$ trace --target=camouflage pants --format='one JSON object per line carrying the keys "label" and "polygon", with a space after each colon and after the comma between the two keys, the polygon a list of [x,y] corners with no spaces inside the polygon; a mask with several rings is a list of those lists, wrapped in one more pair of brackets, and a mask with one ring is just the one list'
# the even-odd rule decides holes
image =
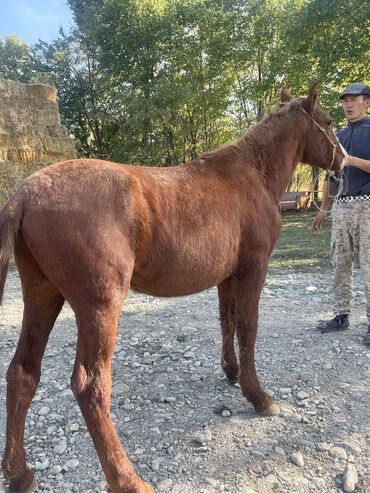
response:
{"label": "camouflage pants", "polygon": [[350,305],[352,297],[352,287],[353,265],[355,255],[359,256],[361,270],[367,302],[367,317],[370,324],[370,201],[360,201],[356,202],[334,202],[332,210],[332,243],[331,256],[334,269],[334,315],[350,313]]}

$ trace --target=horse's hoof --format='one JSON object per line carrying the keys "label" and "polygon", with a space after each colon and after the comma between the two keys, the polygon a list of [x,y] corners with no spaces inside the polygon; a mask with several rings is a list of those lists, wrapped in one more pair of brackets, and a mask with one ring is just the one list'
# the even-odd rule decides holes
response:
{"label": "horse's hoof", "polygon": [[273,402],[269,407],[264,410],[262,410],[258,411],[260,415],[265,417],[272,416],[276,416],[280,414],[280,409],[278,405]]}
{"label": "horse's hoof", "polygon": [[37,486],[37,482],[35,478],[34,479],[34,474],[32,470],[26,469],[25,473],[21,476],[15,479],[11,479],[9,485],[9,493],[31,493],[35,490]]}

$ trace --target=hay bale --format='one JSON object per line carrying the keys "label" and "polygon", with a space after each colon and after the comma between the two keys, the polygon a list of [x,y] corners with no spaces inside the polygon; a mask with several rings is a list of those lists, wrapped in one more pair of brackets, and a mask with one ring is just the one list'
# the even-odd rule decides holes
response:
{"label": "hay bale", "polygon": [[55,88],[44,84],[25,84],[11,81],[0,78],[0,205],[7,199],[24,178],[37,169],[50,163],[75,158],[76,154],[73,142],[70,138],[67,129],[60,124],[59,111],[57,101],[57,93]]}

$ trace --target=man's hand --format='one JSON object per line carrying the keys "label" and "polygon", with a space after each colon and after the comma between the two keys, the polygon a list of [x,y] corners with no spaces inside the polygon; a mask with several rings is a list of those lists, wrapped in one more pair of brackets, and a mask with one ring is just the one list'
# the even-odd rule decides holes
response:
{"label": "man's hand", "polygon": [[329,212],[321,211],[315,216],[312,226],[312,232],[313,234],[317,234],[319,233],[321,229],[321,225],[325,218],[327,217],[328,213]]}
{"label": "man's hand", "polygon": [[345,166],[350,166],[358,168],[368,173],[370,173],[370,160],[367,160],[353,156],[348,154],[347,157]]}

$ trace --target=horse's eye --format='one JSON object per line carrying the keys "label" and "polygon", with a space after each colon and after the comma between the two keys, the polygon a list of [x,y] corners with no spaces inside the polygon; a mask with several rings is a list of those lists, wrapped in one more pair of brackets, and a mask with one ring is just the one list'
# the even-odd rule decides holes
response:
{"label": "horse's eye", "polygon": [[326,123],[327,123],[327,125],[331,126],[333,121],[332,119],[328,119]]}

